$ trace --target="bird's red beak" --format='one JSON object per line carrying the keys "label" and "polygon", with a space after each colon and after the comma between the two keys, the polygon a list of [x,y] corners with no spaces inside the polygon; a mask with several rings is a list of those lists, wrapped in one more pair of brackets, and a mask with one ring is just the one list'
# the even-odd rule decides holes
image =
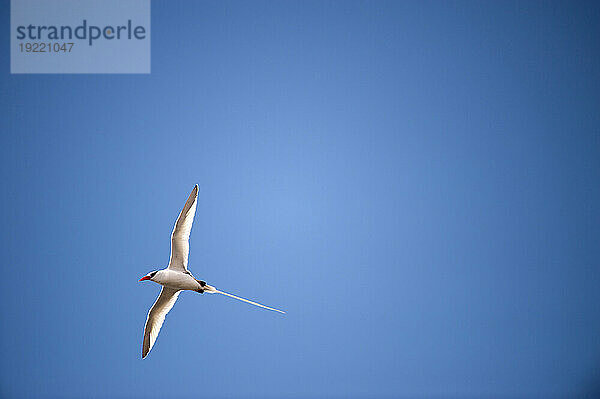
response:
{"label": "bird's red beak", "polygon": [[140,282],[145,280],[149,280],[152,279],[148,276],[145,276],[143,277],[139,280]]}

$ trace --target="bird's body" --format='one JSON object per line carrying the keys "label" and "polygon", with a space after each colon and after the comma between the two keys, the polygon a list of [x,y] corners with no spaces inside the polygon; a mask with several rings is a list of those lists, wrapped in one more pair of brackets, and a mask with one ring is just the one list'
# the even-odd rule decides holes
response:
{"label": "bird's body", "polygon": [[190,290],[198,292],[205,291],[202,286],[199,280],[195,279],[189,271],[188,273],[166,269],[158,271],[151,280],[165,287],[180,290]]}
{"label": "bird's body", "polygon": [[197,280],[187,268],[189,251],[189,237],[197,205],[198,186],[196,185],[187,200],[175,224],[171,237],[171,255],[168,267],[161,270],[154,271],[141,278],[140,281],[150,280],[163,286],[160,294],[148,314],[145,326],[142,350],[142,358],[146,357],[154,344],[163,323],[166,315],[174,305],[181,291],[189,290],[201,293],[218,293],[267,309],[283,313],[285,312],[218,290],[201,280]]}

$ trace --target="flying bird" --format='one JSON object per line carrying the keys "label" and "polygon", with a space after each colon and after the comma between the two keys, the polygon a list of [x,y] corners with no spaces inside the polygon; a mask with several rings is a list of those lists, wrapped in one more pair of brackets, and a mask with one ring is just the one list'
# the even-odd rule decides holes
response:
{"label": "flying bird", "polygon": [[138,281],[152,281],[162,285],[162,289],[154,304],[148,313],[145,325],[142,348],[142,359],[146,357],[154,345],[167,313],[172,309],[181,291],[189,290],[201,293],[213,293],[225,295],[269,310],[284,313],[284,311],[270,307],[221,291],[201,280],[197,280],[188,269],[189,239],[197,204],[198,185],[195,185],[176,221],[171,237],[171,254],[168,267],[164,269],[150,272]]}

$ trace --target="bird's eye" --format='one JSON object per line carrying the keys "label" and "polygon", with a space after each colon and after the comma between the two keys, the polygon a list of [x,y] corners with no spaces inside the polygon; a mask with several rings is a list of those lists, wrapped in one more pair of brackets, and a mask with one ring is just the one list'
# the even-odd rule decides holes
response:
{"label": "bird's eye", "polygon": [[151,273],[150,272],[150,276],[152,279],[157,272],[155,271]]}

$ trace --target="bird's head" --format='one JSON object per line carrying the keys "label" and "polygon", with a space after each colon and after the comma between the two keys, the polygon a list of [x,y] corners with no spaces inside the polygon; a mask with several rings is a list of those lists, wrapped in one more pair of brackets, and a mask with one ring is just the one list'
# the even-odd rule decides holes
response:
{"label": "bird's head", "polygon": [[154,281],[151,279],[153,279],[157,272],[158,271],[153,271],[147,274],[147,275],[143,277],[139,280],[140,282],[143,281],[147,280]]}

